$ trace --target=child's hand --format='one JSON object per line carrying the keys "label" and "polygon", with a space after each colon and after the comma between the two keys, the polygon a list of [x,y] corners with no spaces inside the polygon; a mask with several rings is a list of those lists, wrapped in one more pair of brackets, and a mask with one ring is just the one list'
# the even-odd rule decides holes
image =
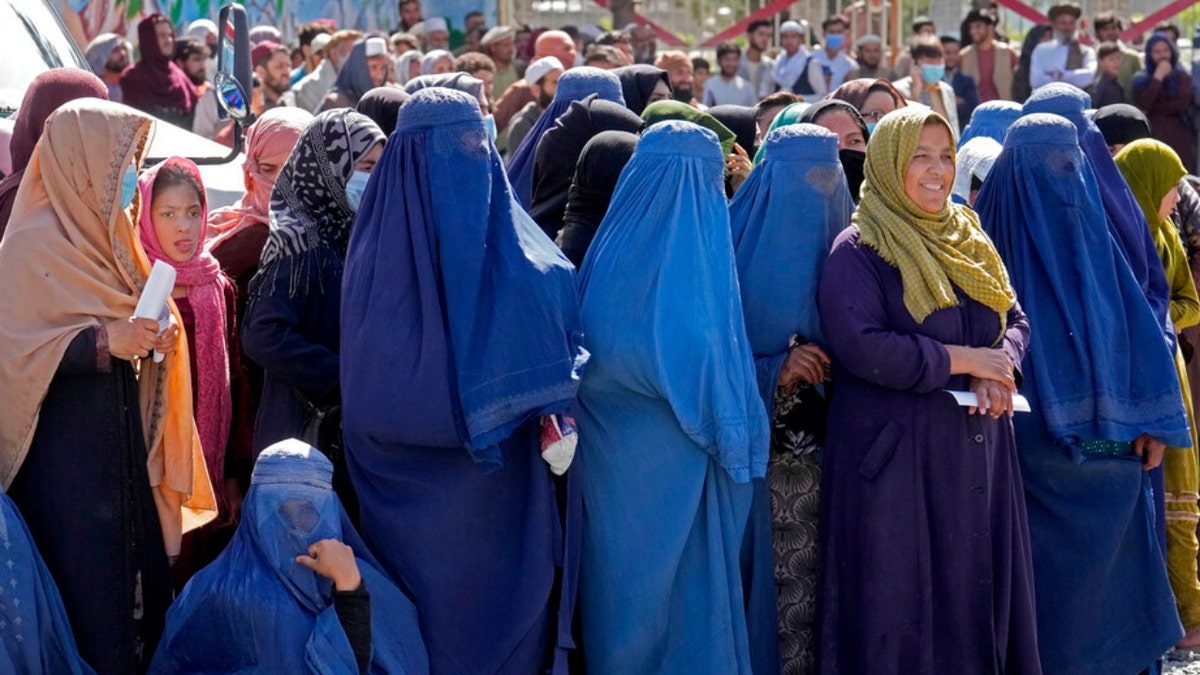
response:
{"label": "child's hand", "polygon": [[325,539],[309,546],[308,555],[296,556],[296,562],[322,576],[332,579],[337,591],[354,591],[361,585],[361,577],[353,551],[350,547],[335,539]]}

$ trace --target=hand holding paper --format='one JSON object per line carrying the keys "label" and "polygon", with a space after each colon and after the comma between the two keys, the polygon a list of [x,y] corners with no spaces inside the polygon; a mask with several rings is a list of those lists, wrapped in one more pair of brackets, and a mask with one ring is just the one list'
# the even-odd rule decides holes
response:
{"label": "hand holding paper", "polygon": [[[962,407],[978,407],[979,403],[977,396],[974,392],[961,391],[955,390],[944,390],[954,397],[958,405]],[[1013,398],[1014,410],[1018,412],[1031,412],[1031,408],[1027,399],[1023,396],[1019,394],[1013,394]]]}
{"label": "hand holding paper", "polygon": [[[145,287],[134,312],[134,317],[158,321],[160,332],[166,330],[170,325],[171,316],[167,302],[175,286],[176,272],[175,268],[160,260],[154,263]],[[154,354],[154,362],[162,362],[164,357],[163,353],[156,350]]]}

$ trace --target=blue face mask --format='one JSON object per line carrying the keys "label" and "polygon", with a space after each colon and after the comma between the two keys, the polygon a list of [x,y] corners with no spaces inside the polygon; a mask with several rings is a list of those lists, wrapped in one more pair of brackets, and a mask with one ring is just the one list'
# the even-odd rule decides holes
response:
{"label": "blue face mask", "polygon": [[873,134],[878,123],[876,122],[867,122],[866,125],[869,134]]}
{"label": "blue face mask", "polygon": [[942,80],[945,74],[945,65],[937,65],[923,64],[921,67],[923,81],[928,84]]}
{"label": "blue face mask", "polygon": [[352,210],[357,212],[369,181],[370,173],[368,172],[356,170],[347,183],[345,189],[347,201]]}
{"label": "blue face mask", "polygon": [[827,49],[838,51],[844,44],[845,37],[841,34],[825,35],[825,45]]}
{"label": "blue face mask", "polygon": [[497,137],[497,126],[493,115],[489,114],[484,117],[484,125],[490,139],[494,143]]}
{"label": "blue face mask", "polygon": [[136,169],[132,165],[127,167],[125,174],[123,175],[121,189],[121,209],[127,209],[131,204],[138,188],[138,174]]}

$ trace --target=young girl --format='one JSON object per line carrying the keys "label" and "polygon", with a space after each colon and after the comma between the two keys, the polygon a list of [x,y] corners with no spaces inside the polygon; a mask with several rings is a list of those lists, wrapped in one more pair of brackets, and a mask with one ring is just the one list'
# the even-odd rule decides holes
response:
{"label": "young girl", "polygon": [[161,260],[176,268],[176,285],[172,294],[182,319],[191,358],[194,416],[220,514],[216,522],[185,537],[179,558],[172,567],[177,591],[199,569],[213,560],[222,550],[232,534],[240,509],[243,481],[248,481],[250,465],[250,433],[247,427],[248,416],[239,414],[243,381],[237,341],[234,287],[214,257],[203,248],[207,226],[206,200],[198,169],[190,160],[175,156],[141,174],[138,182],[143,208],[140,215],[139,236],[151,262]]}

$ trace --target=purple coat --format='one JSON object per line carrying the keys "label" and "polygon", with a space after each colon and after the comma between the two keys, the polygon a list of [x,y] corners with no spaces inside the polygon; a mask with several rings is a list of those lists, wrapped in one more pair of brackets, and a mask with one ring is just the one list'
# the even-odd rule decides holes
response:
{"label": "purple coat", "polygon": [[[819,290],[819,308],[835,369],[821,492],[820,664],[822,673],[1040,673],[1029,532],[1011,421],[969,415],[943,389],[968,390],[968,376],[950,376],[950,359],[943,345],[991,346],[1000,327],[996,313],[959,292],[959,307],[935,311],[919,326],[904,305],[901,275],[868,247],[859,245],[857,227],[840,234],[824,267]],[[1021,363],[1030,327],[1016,304],[1009,311],[1002,347],[1014,363]]]}

